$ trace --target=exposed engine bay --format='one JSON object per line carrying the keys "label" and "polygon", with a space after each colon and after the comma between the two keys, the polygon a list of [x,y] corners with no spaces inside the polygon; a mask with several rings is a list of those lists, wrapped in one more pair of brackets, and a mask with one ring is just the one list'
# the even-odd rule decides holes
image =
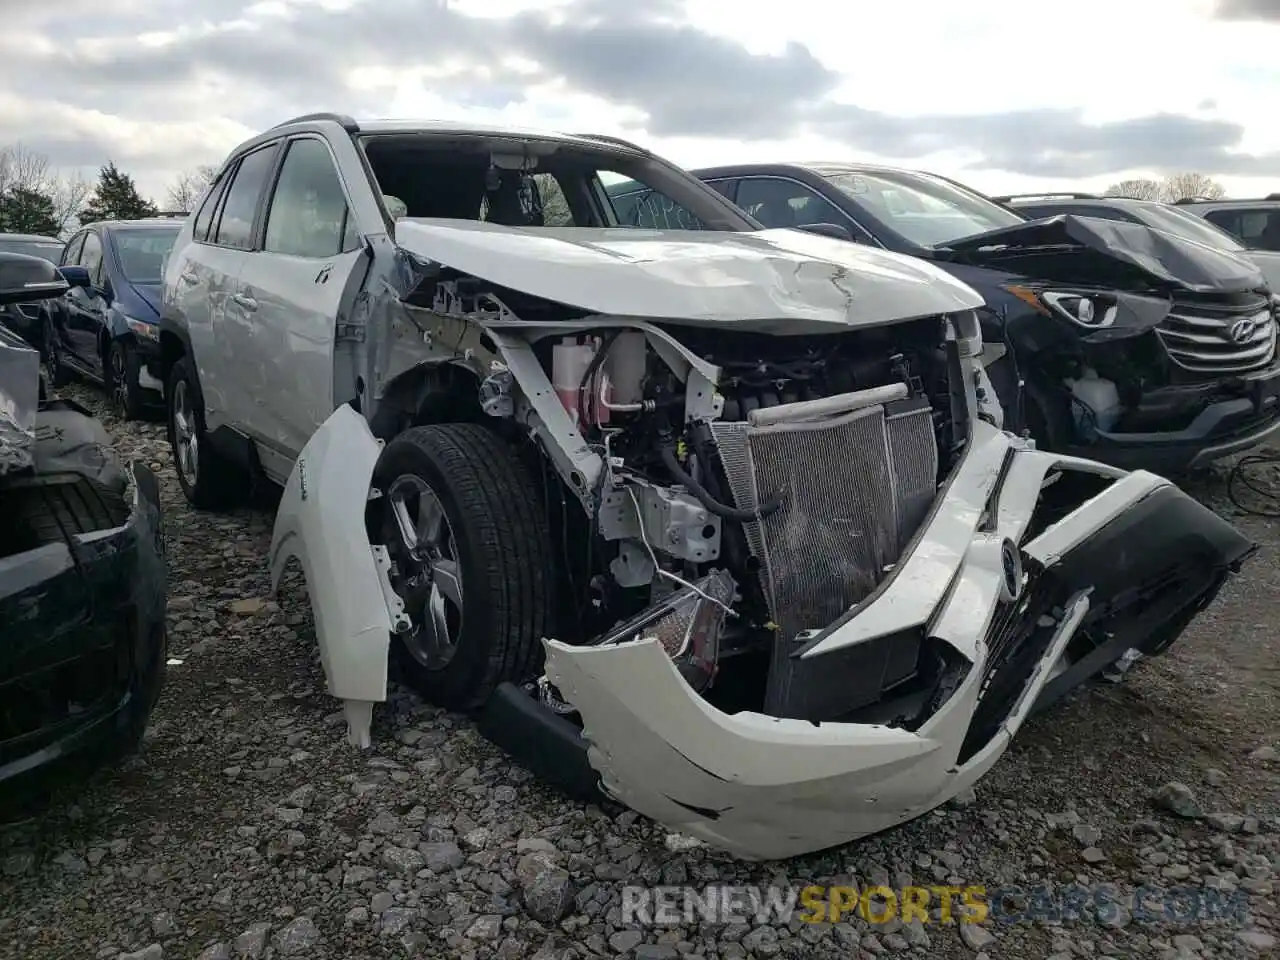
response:
{"label": "exposed engine bay", "polygon": [[[972,372],[966,387],[956,331],[976,336],[976,315],[936,316],[863,330],[795,336],[576,316],[567,310],[554,317],[541,302],[534,323],[521,322],[495,291],[470,278],[435,285],[431,315],[468,320],[525,342],[565,416],[602,467],[588,484],[572,469],[551,470],[555,455],[540,456],[554,528],[561,530],[565,594],[559,640],[604,646],[656,635],[692,688],[724,708],[762,710],[776,716],[830,717],[875,703],[885,686],[910,682],[917,668],[912,645],[900,645],[869,681],[816,699],[790,654],[873,592],[895,566],[966,443],[971,398],[988,395]],[[529,395],[529,373],[493,360],[480,387],[479,406],[486,415],[546,430],[547,415]],[[530,679],[529,690],[558,713],[573,713],[546,678]]]}

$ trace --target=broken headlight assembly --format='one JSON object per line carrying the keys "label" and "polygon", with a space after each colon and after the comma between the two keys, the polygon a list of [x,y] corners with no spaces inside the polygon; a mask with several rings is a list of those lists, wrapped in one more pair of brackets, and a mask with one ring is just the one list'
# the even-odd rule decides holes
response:
{"label": "broken headlight assembly", "polygon": [[1114,324],[1118,310],[1116,298],[1112,295],[1097,291],[1041,290],[1012,285],[1005,288],[1019,299],[1045,314],[1058,316],[1080,327],[1088,329],[1104,329]]}

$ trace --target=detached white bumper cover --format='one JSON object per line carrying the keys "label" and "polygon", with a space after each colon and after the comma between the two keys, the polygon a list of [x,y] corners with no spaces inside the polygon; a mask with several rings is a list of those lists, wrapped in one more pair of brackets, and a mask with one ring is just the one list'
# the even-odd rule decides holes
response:
{"label": "detached white bumper cover", "polygon": [[[903,630],[915,629],[947,643],[971,664],[964,680],[935,713],[914,731],[881,725],[784,719],[748,712],[727,715],[694,693],[654,639],[609,646],[575,647],[547,641],[547,676],[582,716],[589,760],[606,792],[646,816],[747,859],[776,859],[824,849],[901,824],[940,805],[973,784],[997,761],[1052,679],[1068,666],[1064,652],[1084,623],[1112,606],[1118,579],[1112,565],[1132,561],[1099,532],[1118,519],[1145,534],[1152,525],[1184,527],[1168,533],[1168,570],[1198,551],[1214,564],[1236,563],[1251,547],[1234,530],[1158,476],[1024,449],[1020,441],[980,423],[972,450],[893,579],[845,620],[814,640],[800,658],[815,658]],[[1052,618],[1031,613],[1029,627],[1043,630],[1037,661],[1011,681],[1019,689],[989,735],[964,749],[994,669],[989,644],[1007,638],[1019,617],[1017,600],[1010,603],[1001,544],[1021,544],[1015,553],[1043,585],[1065,564]],[[1057,468],[1119,479],[1029,541],[1025,537],[1048,475]],[[1113,556],[1097,570],[1097,556],[1079,556],[1104,546]],[[1163,546],[1127,536],[1130,551]],[[1080,577],[1079,568],[1093,569],[1100,591]],[[1179,613],[1202,594],[1176,599]]]}

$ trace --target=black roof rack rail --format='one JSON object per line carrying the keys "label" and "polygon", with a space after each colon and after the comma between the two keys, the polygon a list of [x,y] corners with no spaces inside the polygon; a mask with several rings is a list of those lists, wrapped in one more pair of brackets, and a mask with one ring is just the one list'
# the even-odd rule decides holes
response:
{"label": "black roof rack rail", "polygon": [[173,210],[175,211],[160,211],[152,217],[155,219],[160,219],[179,218],[189,216],[189,211]]}
{"label": "black roof rack rail", "polygon": [[359,127],[355,119],[347,115],[330,112],[316,112],[298,116],[274,125],[272,129],[300,123],[320,121],[332,121],[341,125],[348,133],[353,134],[359,132]]}
{"label": "black roof rack rail", "polygon": [[1036,192],[993,197],[995,201],[1006,204],[1015,200],[1036,199],[1075,199],[1079,200],[1096,199],[1102,199],[1096,194],[1066,191],[1057,192],[1050,191],[1046,192]]}
{"label": "black roof rack rail", "polygon": [[1202,202],[1208,202],[1230,204],[1270,202],[1280,202],[1280,193],[1271,193],[1264,197],[1259,198],[1217,197],[1219,198],[1198,196],[1180,198],[1173,203],[1177,204],[1184,204]]}

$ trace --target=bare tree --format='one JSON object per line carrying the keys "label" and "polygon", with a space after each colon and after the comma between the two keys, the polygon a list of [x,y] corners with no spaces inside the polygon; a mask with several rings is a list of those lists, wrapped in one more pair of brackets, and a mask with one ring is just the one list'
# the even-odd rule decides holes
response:
{"label": "bare tree", "polygon": [[1164,183],[1165,200],[1171,202],[1186,198],[1221,199],[1226,193],[1224,187],[1207,175],[1195,172],[1183,172],[1167,177]]}
{"label": "bare tree", "polygon": [[62,236],[78,225],[77,214],[89,192],[90,186],[77,171],[63,176],[51,168],[47,156],[30,150],[19,144],[0,148],[0,197],[10,196],[17,192],[27,192],[47,198],[53,208],[53,220],[58,228],[58,235]]}
{"label": "bare tree", "polygon": [[1105,191],[1105,196],[1129,198],[1145,200],[1163,200],[1162,184],[1158,181],[1151,179],[1131,179],[1122,181],[1111,186]]}
{"label": "bare tree", "polygon": [[91,185],[79,172],[57,178],[51,190],[50,195],[54,209],[54,218],[58,226],[58,236],[62,237],[71,232],[78,223],[78,213],[84,205],[92,189]]}
{"label": "bare tree", "polygon": [[1169,176],[1161,181],[1150,179],[1130,179],[1112,185],[1105,192],[1106,196],[1158,201],[1171,203],[1183,198],[1198,197],[1217,199],[1224,197],[1226,192],[1222,185],[1205,174],[1194,172],[1185,172]]}
{"label": "bare tree", "polygon": [[0,196],[15,190],[21,190],[39,193],[46,193],[51,178],[49,173],[47,157],[24,148],[20,143],[15,145],[0,148]]}
{"label": "bare tree", "polygon": [[217,167],[209,164],[203,164],[184,172],[169,186],[167,196],[169,209],[176,212],[191,213],[196,203],[217,174]]}

